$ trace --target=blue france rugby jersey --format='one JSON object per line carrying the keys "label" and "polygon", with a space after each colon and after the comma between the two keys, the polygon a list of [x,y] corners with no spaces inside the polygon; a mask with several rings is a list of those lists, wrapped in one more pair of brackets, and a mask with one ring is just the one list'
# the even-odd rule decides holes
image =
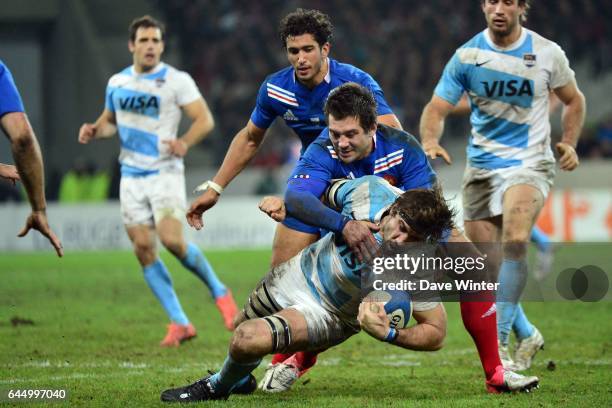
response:
{"label": "blue france rugby jersey", "polygon": [[258,128],[267,129],[277,117],[282,117],[288,126],[295,131],[302,143],[302,152],[317,138],[326,126],[323,108],[329,93],[335,88],[347,82],[354,82],[366,87],[372,92],[377,102],[378,115],[392,114],[391,110],[384,98],[383,91],[376,81],[367,73],[349,64],[344,64],[332,59],[328,59],[329,70],[324,80],[311,90],[296,79],[293,67],[288,67],[267,77],[260,87],[255,107],[251,115],[251,120]]}
{"label": "blue france rugby jersey", "polygon": [[436,182],[436,176],[428,161],[423,149],[414,137],[407,132],[379,124],[374,139],[374,149],[368,156],[363,159],[347,164],[339,160],[329,137],[329,132],[327,128],[323,131],[318,139],[311,144],[300,159],[289,180],[289,185],[312,184],[317,184],[321,186],[314,191],[309,188],[316,196],[320,196],[332,179],[343,178],[356,178],[367,175],[374,175],[386,179],[390,184],[403,190],[419,188],[430,188]]}

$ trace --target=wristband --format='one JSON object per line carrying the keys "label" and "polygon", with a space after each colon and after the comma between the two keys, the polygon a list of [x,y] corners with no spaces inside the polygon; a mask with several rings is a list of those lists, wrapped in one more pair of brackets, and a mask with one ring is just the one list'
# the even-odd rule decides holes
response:
{"label": "wristband", "polygon": [[396,340],[399,335],[399,332],[394,328],[390,327],[388,332],[387,334],[383,340],[385,342],[392,343]]}
{"label": "wristband", "polygon": [[205,182],[196,187],[196,188],[193,193],[197,193],[202,192],[208,189],[209,188],[213,190],[219,194],[220,196],[224,189],[223,187],[216,183],[211,180],[209,180]]}

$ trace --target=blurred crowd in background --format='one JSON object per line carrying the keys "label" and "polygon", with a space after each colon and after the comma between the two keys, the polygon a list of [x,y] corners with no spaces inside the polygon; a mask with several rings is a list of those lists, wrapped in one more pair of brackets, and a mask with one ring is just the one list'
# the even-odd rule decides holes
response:
{"label": "blurred crowd in background", "polygon": [[[308,2],[308,8],[316,8],[330,15],[335,28],[330,57],[358,66],[369,73],[378,81],[406,130],[416,135],[421,111],[429,99],[446,62],[455,49],[485,27],[484,18],[476,1],[457,2],[453,0],[426,1],[318,0]],[[219,138],[211,137],[208,146],[218,151],[220,161],[233,135],[246,124],[254,105],[258,88],[266,76],[287,66],[287,59],[277,31],[280,18],[299,6],[299,2],[276,0],[255,1],[157,0],[167,23],[169,35],[178,37],[184,68],[193,75],[216,115]],[[555,0],[533,2],[526,26],[561,45],[574,67],[580,61],[589,60],[592,75],[597,76],[612,69],[612,8],[603,0]],[[611,137],[612,107],[611,120],[601,124],[587,124],[580,149],[583,156],[612,157]],[[265,146],[272,160],[260,160],[260,164],[268,165],[276,160],[282,162],[294,150],[286,146],[296,140],[282,127],[268,137],[275,141]],[[466,139],[469,129],[466,118],[457,118],[447,125],[453,137]]]}

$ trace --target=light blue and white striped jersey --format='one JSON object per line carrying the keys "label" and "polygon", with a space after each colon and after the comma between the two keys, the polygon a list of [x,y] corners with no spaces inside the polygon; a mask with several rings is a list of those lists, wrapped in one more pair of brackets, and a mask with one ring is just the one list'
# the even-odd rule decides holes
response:
{"label": "light blue and white striped jersey", "polygon": [[466,91],[468,95],[472,112],[470,117],[472,128],[467,154],[470,165],[477,168],[492,169],[520,166],[529,166],[541,161],[555,162],[550,145],[549,98],[550,91],[568,84],[573,80],[574,74],[562,49],[555,43],[522,26],[520,38],[513,44],[501,49],[492,42],[487,28],[457,50],[446,66],[434,94],[455,105]]}
{"label": "light blue and white striped jersey", "polygon": [[122,176],[141,176],[158,173],[162,171],[183,171],[183,159],[170,154],[163,141],[176,140],[181,114],[181,107],[193,102],[202,97],[193,79],[186,73],[164,63],[161,63],[150,72],[143,74],[137,74],[132,65],[109,79],[106,94],[106,108],[115,114],[121,145],[120,160]]}
{"label": "light blue and white striped jersey", "polygon": [[[301,268],[313,296],[327,309],[346,319],[355,319],[356,311],[361,300],[361,273],[364,265],[359,263],[355,256],[344,242],[333,233],[329,233],[318,241],[312,244],[301,252]],[[382,215],[394,202],[397,197],[402,194],[402,190],[392,186],[383,178],[375,176],[366,176],[356,179],[338,181],[332,184],[326,194],[329,205],[339,210],[345,215],[358,220],[365,220],[378,223]],[[376,233],[375,238],[380,242],[382,238]]]}

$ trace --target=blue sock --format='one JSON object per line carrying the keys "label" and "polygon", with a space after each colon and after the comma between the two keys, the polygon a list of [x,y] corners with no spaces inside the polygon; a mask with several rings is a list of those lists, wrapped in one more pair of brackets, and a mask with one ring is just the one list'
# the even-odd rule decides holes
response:
{"label": "blue sock", "polygon": [[232,357],[228,354],[220,371],[210,378],[211,384],[214,390],[223,394],[230,392],[234,388],[242,384],[248,380],[248,376],[261,362],[261,358],[260,358],[253,362],[249,363],[239,363],[232,359]]}
{"label": "blue sock", "polygon": [[497,301],[496,303],[497,313],[498,338],[502,345],[507,345],[509,341],[509,336],[518,308],[518,301],[526,284],[527,274],[527,265],[525,260],[516,260],[504,259],[501,264],[498,281],[500,285],[497,294]]}
{"label": "blue sock", "polygon": [[215,299],[226,294],[228,289],[221,282],[216,275],[211,266],[206,258],[196,245],[188,242],[186,255],[181,261],[184,267],[185,267],[191,271],[203,281],[207,286]]}
{"label": "blue sock", "polygon": [[531,336],[533,333],[533,326],[527,318],[521,305],[519,303],[517,310],[517,312],[512,325],[512,329],[517,337],[517,339],[521,340]]}
{"label": "blue sock", "polygon": [[531,234],[531,241],[535,243],[539,251],[547,251],[551,244],[551,240],[541,229],[536,226],[533,226]]}
{"label": "blue sock", "polygon": [[158,258],[154,263],[143,268],[144,277],[148,285],[159,301],[172,321],[185,326],[189,321],[182,308],[173,287],[171,278],[164,263]]}

